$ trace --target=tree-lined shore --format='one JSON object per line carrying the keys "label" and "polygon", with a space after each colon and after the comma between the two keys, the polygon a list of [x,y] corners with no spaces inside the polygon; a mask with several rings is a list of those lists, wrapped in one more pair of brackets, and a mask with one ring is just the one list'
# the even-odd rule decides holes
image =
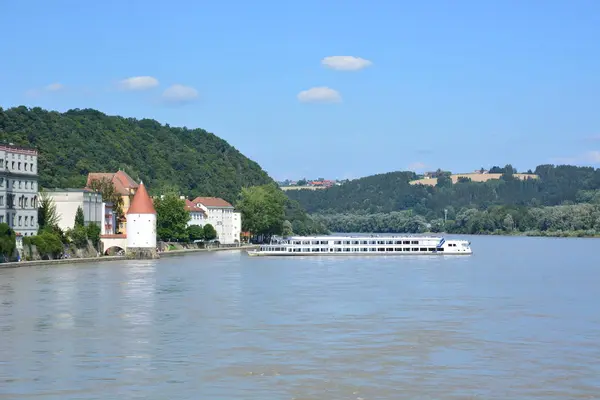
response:
{"label": "tree-lined shore", "polygon": [[515,170],[510,164],[502,168],[492,167],[502,174],[501,178],[484,182],[472,182],[465,178],[453,183],[446,174],[442,173],[435,186],[409,184],[418,177],[413,172],[395,172],[367,177],[351,181],[342,186],[316,192],[291,192],[287,195],[296,200],[311,213],[312,217],[332,231],[343,232],[417,233],[424,232],[442,232],[472,234],[489,234],[563,236],[600,236],[600,170],[589,167],[541,165],[533,171],[539,178],[522,180],[514,177]]}

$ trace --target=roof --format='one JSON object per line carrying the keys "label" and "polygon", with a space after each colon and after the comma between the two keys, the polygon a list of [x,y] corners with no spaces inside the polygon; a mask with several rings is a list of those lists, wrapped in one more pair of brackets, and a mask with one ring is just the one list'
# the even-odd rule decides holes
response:
{"label": "roof", "polygon": [[94,191],[88,188],[81,188],[83,189],[77,188],[44,188],[43,191],[45,192],[52,193],[61,192],[59,193],[66,192],[73,192],[77,193],[82,192],[91,193],[95,193]]}
{"label": "roof", "polygon": [[190,212],[197,212],[206,215],[203,209],[199,207],[196,206],[196,203],[186,199],[185,202],[185,209]]}
{"label": "roof", "polygon": [[120,170],[115,173],[89,173],[86,185],[86,187],[90,187],[93,181],[106,179],[112,182],[117,192],[122,195],[129,195],[131,191],[137,189],[139,185],[125,172]]}
{"label": "roof", "polygon": [[126,214],[156,214],[152,199],[150,197],[143,183],[140,184],[134,196],[130,206]]}
{"label": "roof", "polygon": [[206,207],[223,208],[234,208],[231,204],[224,200],[220,198],[214,197],[198,197],[191,201],[195,204],[196,204],[200,203]]}

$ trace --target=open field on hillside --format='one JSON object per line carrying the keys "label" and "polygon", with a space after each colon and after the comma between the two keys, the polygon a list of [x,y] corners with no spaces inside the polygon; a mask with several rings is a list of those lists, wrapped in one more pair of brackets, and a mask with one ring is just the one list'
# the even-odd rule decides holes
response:
{"label": "open field on hillside", "polygon": [[[457,183],[458,179],[461,177],[469,178],[474,182],[484,182],[493,179],[499,179],[503,175],[499,173],[489,173],[485,174],[477,173],[464,173],[462,174],[452,174],[451,177],[453,183]],[[425,178],[409,182],[410,184],[437,185],[437,178]],[[518,173],[513,176],[521,180],[531,179],[538,179],[539,177],[534,174],[530,174]]]}

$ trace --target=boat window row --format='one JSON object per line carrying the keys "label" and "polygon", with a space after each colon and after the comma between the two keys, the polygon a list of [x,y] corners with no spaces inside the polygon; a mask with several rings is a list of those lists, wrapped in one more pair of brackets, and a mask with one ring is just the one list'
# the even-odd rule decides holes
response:
{"label": "boat window row", "polygon": [[261,251],[307,253],[350,253],[387,252],[443,252],[445,248],[425,247],[404,247],[400,248],[396,247],[380,247],[376,248],[370,247],[352,247],[340,248],[322,247],[300,248],[289,248],[272,246],[274,247],[261,247]]}
{"label": "boat window row", "polygon": [[[336,240],[332,242],[335,245],[418,245],[420,244],[418,240]],[[326,245],[330,243],[324,240],[295,240],[290,242],[295,245]]]}

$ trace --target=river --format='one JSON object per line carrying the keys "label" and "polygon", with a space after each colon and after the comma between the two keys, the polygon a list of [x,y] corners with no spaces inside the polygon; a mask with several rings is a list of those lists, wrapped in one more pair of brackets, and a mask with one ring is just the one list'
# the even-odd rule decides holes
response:
{"label": "river", "polygon": [[250,257],[240,251],[203,253],[158,260],[55,265],[0,269],[0,399],[262,399],[393,399],[600,399],[600,240],[592,239],[527,238],[471,236],[473,256],[417,256],[272,258]]}

